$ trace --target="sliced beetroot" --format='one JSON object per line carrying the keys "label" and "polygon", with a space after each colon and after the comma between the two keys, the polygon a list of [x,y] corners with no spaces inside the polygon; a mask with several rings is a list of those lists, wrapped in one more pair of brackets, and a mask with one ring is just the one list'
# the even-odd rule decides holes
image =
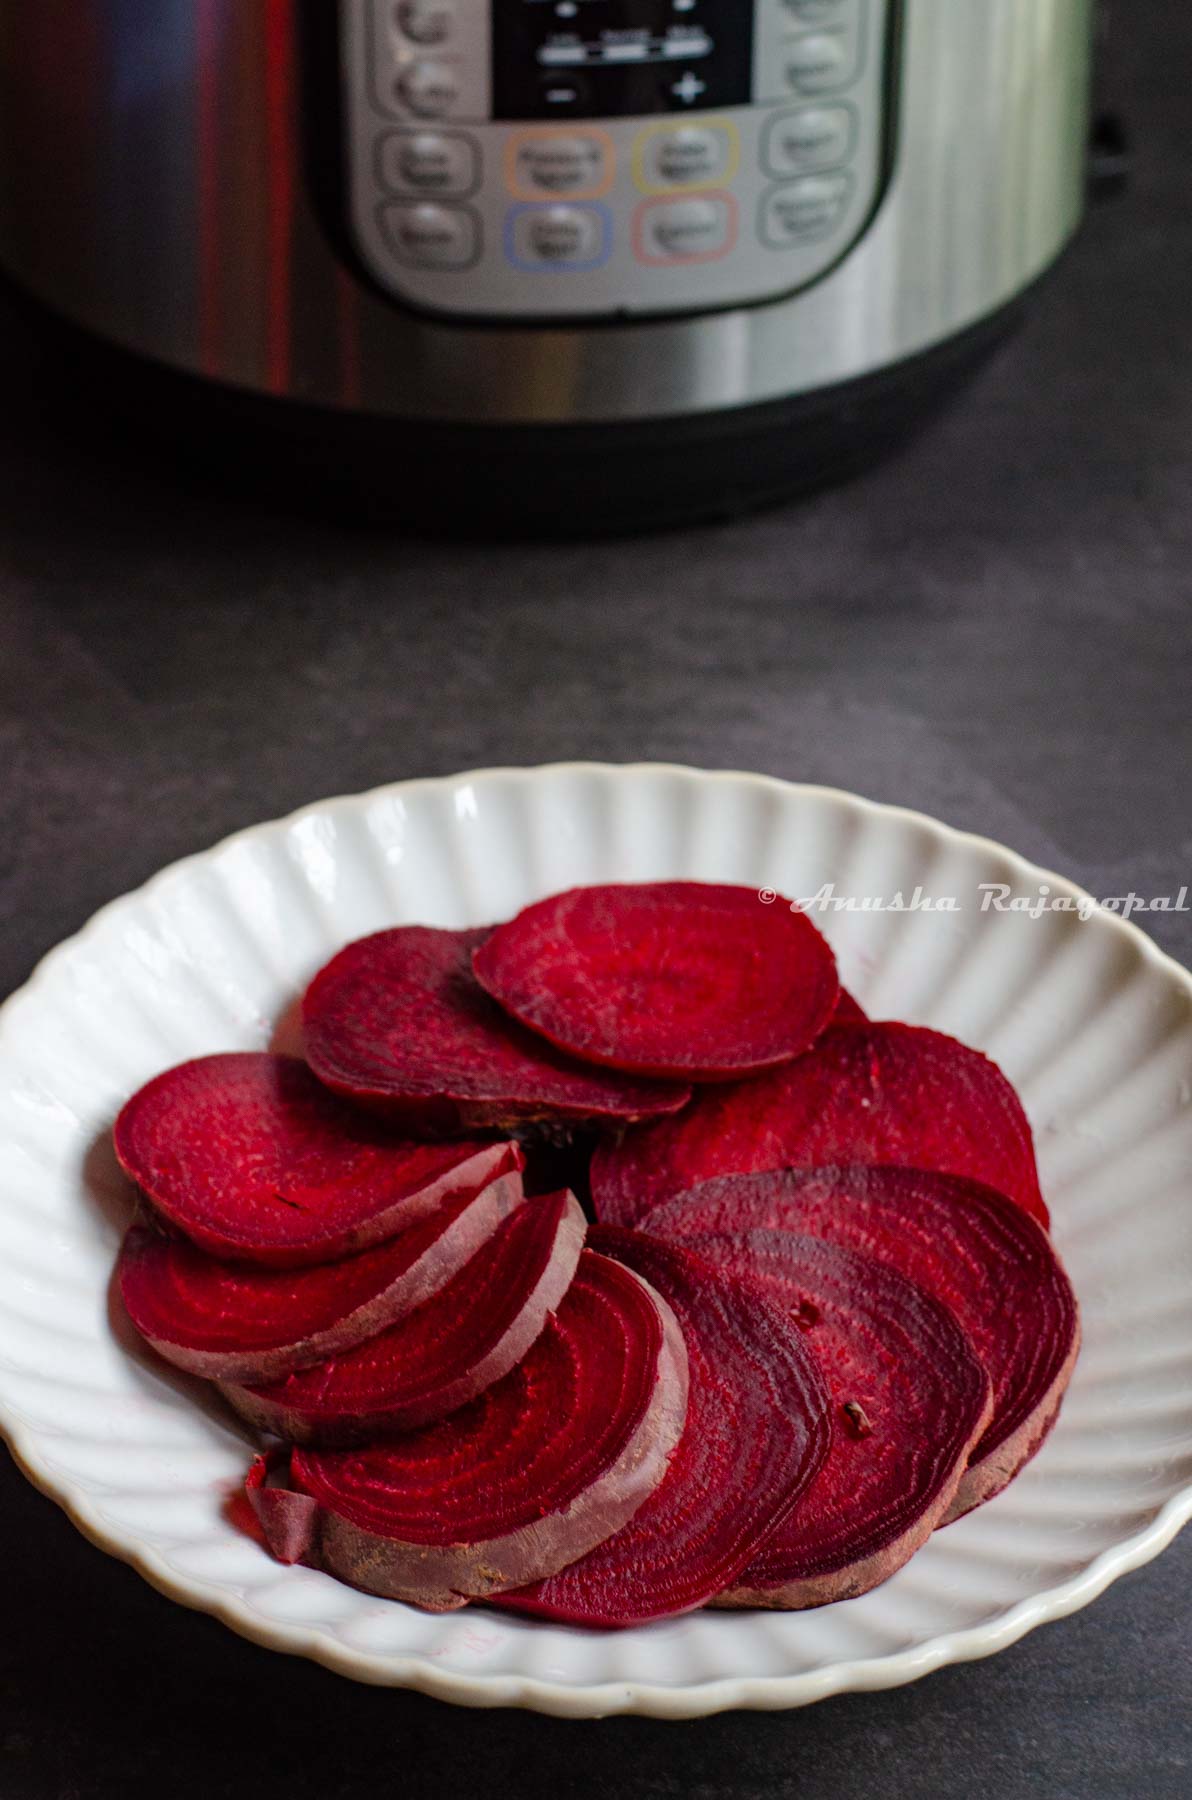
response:
{"label": "sliced beetroot", "polygon": [[582,887],[539,902],[490,934],[472,956],[479,983],[514,1017],[561,1049],[592,1063],[643,1076],[702,1082],[754,1074],[788,1061],[810,1047],[829,1022],[840,995],[833,954],[815,925],[787,901],[764,905],[755,889],[689,882]]}
{"label": "sliced beetroot", "polygon": [[397,1324],[345,1353],[265,1385],[220,1384],[227,1398],[252,1424],[297,1443],[354,1444],[383,1432],[410,1430],[448,1416],[501,1379],[524,1357],[572,1282],[584,1241],[586,1221],[575,1197],[566,1192],[525,1201],[448,1284]]}
{"label": "sliced beetroot", "polygon": [[178,1366],[206,1378],[242,1382],[272,1381],[358,1345],[404,1317],[440,1291],[474,1257],[523,1198],[517,1177],[501,1177],[473,1199],[453,1200],[388,1243],[334,1263],[292,1270],[276,1270],[217,1260],[187,1241],[138,1224],[127,1233],[118,1265],[122,1299],[133,1324],[163,1357]]}
{"label": "sliced beetroot", "polygon": [[1012,1085],[986,1057],[939,1033],[901,1024],[875,1024],[830,1029],[808,1055],[757,1080],[702,1092],[680,1117],[638,1128],[595,1154],[591,1186],[598,1216],[609,1223],[634,1224],[658,1204],[713,1176],[860,1162],[918,1167],[967,1176],[996,1188],[1046,1224],[1049,1217],[1040,1193],[1030,1126]]}
{"label": "sliced beetroot", "polygon": [[870,1022],[868,1016],[850,992],[842,987],[838,999],[831,1021],[832,1026],[850,1024],[866,1024]]}
{"label": "sliced beetroot", "polygon": [[284,1268],[332,1260],[389,1239],[452,1201],[473,1198],[496,1178],[519,1171],[523,1160],[517,1144],[473,1141],[431,1145],[402,1140],[327,1091],[297,1058],[262,1053],[233,1053],[202,1058],[166,1071],[143,1087],[124,1107],[113,1130],[116,1156],[159,1213],[214,1256]]}
{"label": "sliced beetroot", "polygon": [[802,1495],[825,1459],[830,1439],[827,1392],[814,1360],[785,1310],[771,1304],[755,1282],[734,1279],[704,1260],[641,1233],[598,1228],[591,1241],[647,1280],[671,1304],[689,1348],[690,1390],[687,1425],[664,1480],[627,1525],[583,1558],[539,1585],[504,1596],[502,1604],[531,1615],[594,1626],[626,1626],[688,1611],[705,1603],[734,1580]]}
{"label": "sliced beetroot", "polygon": [[980,1182],[910,1169],[849,1167],[713,1179],[655,1210],[646,1220],[651,1231],[702,1246],[706,1233],[736,1237],[760,1228],[808,1233],[881,1260],[947,1303],[968,1333],[993,1382],[994,1410],[947,1516],[954,1518],[997,1493],[1038,1449],[1055,1420],[1079,1350],[1079,1314],[1072,1287],[1043,1229],[1020,1208]]}
{"label": "sliced beetroot", "polygon": [[803,1497],[724,1593],[719,1604],[797,1610],[863,1594],[889,1578],[919,1549],[946,1514],[991,1408],[990,1381],[966,1334],[948,1307],[885,1264],[814,1237],[755,1229],[739,1236],[691,1238],[691,1247],[729,1273],[750,1277],[796,1322],[823,1370],[832,1397],[832,1449]]}
{"label": "sliced beetroot", "polygon": [[585,1250],[568,1294],[521,1364],[471,1405],[438,1424],[357,1452],[293,1452],[287,1488],[268,1484],[265,1459],[259,1459],[249,1478],[249,1493],[275,1555],[286,1562],[305,1561],[371,1592],[442,1611],[551,1575],[623,1527],[661,1482],[683,1430],[687,1407],[687,1358],[681,1330],[666,1303],[626,1267]]}
{"label": "sliced beetroot", "polygon": [[439,1131],[510,1126],[529,1121],[611,1121],[619,1124],[674,1112],[689,1098],[689,1088],[617,1075],[578,1064],[508,1018],[474,979],[471,957],[490,935],[484,930],[456,932],[409,926],[383,932],[348,945],[313,981],[304,1000],[303,1027],[307,1060],[317,1076],[333,1090],[418,1129]]}

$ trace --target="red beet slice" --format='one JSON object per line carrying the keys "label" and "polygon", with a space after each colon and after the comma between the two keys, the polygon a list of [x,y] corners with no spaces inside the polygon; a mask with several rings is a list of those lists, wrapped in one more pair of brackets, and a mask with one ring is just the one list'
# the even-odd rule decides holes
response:
{"label": "red beet slice", "polygon": [[122,1109],[113,1132],[119,1162],[161,1214],[214,1256],[282,1268],[332,1260],[391,1238],[452,1200],[473,1198],[499,1176],[520,1170],[523,1158],[516,1144],[479,1142],[429,1145],[403,1141],[325,1090],[299,1059],[265,1053],[234,1053],[200,1058],[167,1071],[143,1087]]}
{"label": "red beet slice", "polygon": [[249,1477],[249,1493],[274,1552],[282,1561],[306,1561],[368,1591],[440,1611],[549,1576],[621,1528],[659,1485],[683,1430],[687,1406],[687,1358],[681,1331],[667,1304],[626,1267],[585,1250],[568,1294],[522,1363],[469,1407],[434,1426],[358,1452],[293,1452],[288,1490],[267,1485],[264,1458]]}
{"label": "red beet slice", "polygon": [[628,1524],[583,1558],[539,1585],[504,1597],[502,1604],[531,1615],[595,1626],[626,1626],[688,1611],[705,1603],[738,1576],[773,1529],[803,1495],[827,1455],[830,1434],[827,1393],[813,1358],[786,1313],[770,1303],[755,1283],[732,1279],[700,1258],[641,1233],[600,1228],[592,1242],[646,1279],[670,1303],[682,1327],[689,1354],[690,1390],[687,1425],[664,1480]]}
{"label": "red beet slice", "polygon": [[634,1224],[659,1203],[715,1175],[859,1162],[919,1167],[967,1176],[998,1189],[1046,1224],[1049,1218],[1040,1193],[1030,1126],[1012,1085],[986,1057],[937,1032],[898,1023],[833,1029],[802,1059],[755,1081],[702,1093],[680,1117],[630,1131],[619,1145],[601,1148],[592,1162],[592,1189],[598,1216],[611,1223]]}
{"label": "red beet slice", "polygon": [[836,1007],[831,1020],[833,1026],[849,1024],[866,1024],[870,1022],[868,1016],[849,991],[841,987]]}
{"label": "red beet slice", "polygon": [[737,1237],[700,1237],[689,1240],[698,1253],[733,1274],[751,1276],[802,1329],[823,1370],[831,1393],[834,1426],[831,1451],[800,1503],[773,1532],[719,1603],[797,1610],[859,1595],[884,1582],[909,1560],[945,1516],[991,1408],[990,1379],[949,1308],[885,1264],[816,1238],[783,1231],[754,1230]]}
{"label": "red beet slice", "polygon": [[486,1243],[523,1198],[517,1176],[500,1177],[476,1198],[452,1201],[387,1244],[331,1264],[285,1271],[219,1261],[189,1242],[137,1224],[127,1233],[118,1264],[122,1298],[133,1324],[163,1357],[182,1368],[206,1378],[245,1382],[272,1381],[362,1343],[413,1311],[440,1291]]}
{"label": "red beet slice", "polygon": [[406,1318],[355,1349],[266,1385],[221,1384],[232,1405],[255,1425],[297,1443],[352,1444],[383,1432],[409,1430],[448,1416],[506,1375],[524,1357],[572,1282],[584,1241],[586,1222],[576,1199],[566,1192],[525,1201],[453,1280]]}
{"label": "red beet slice", "polygon": [[579,888],[532,905],[490,934],[472,958],[479,982],[510,1014],[563,1050],[596,1064],[644,1076],[714,1082],[762,1071],[795,1058],[816,1040],[832,1016],[840,992],[834,957],[820,931],[787,901],[764,905],[755,890],[686,881]]}
{"label": "red beet slice", "polygon": [[948,1515],[954,1518],[997,1493],[1038,1449],[1055,1420],[1079,1350],[1079,1314],[1073,1290],[1044,1230],[1020,1208],[979,1182],[917,1170],[853,1167],[723,1178],[709,1181],[648,1215],[649,1230],[702,1245],[706,1233],[732,1236],[758,1228],[808,1233],[883,1261],[949,1305],[968,1334],[992,1380],[995,1408]]}
{"label": "red beet slice", "polygon": [[316,976],[304,1000],[304,1038],[309,1066],[328,1087],[419,1129],[441,1131],[508,1126],[527,1121],[610,1121],[622,1124],[675,1111],[689,1099],[689,1088],[615,1075],[579,1065],[509,1019],[479,986],[472,973],[472,956],[490,934],[483,930],[456,932],[410,927],[383,932],[349,945]]}

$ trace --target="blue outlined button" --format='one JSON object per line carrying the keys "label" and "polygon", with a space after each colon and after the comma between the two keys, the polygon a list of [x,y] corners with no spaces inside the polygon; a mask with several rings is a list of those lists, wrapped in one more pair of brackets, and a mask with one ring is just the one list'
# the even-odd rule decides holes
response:
{"label": "blue outlined button", "polygon": [[507,259],[517,269],[531,273],[553,272],[582,273],[603,267],[611,253],[613,238],[613,218],[610,209],[598,203],[567,204],[549,203],[525,203],[511,208],[506,219],[505,244]]}

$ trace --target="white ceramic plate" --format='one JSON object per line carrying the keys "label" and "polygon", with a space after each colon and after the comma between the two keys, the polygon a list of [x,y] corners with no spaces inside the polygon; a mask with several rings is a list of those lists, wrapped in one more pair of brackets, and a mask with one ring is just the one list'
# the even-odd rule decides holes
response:
{"label": "white ceramic plate", "polygon": [[[887,1687],[1006,1646],[1034,1626],[1073,1611],[1166,1545],[1192,1512],[1192,979],[1135,929],[1111,917],[980,911],[979,883],[1003,883],[1022,896],[1081,894],[990,842],[843,794],[744,775],[574,765],[407,783],[313,806],[179,864],[105,910],[50,956],[0,1014],[0,1422],[22,1467],[97,1544],[130,1562],[165,1593],[276,1649],[310,1656],[347,1675],[474,1705],[522,1705],[574,1717],[632,1711],[679,1719],[733,1707],[794,1707],[843,1690]],[[314,1571],[281,1568],[237,1526],[230,1503],[248,1460],[248,1439],[202,1392],[139,1350],[109,1311],[109,1278],[130,1198],[107,1148],[107,1128],[123,1099],[157,1070],[195,1054],[265,1045],[276,1019],[318,966],[347,940],[397,921],[479,926],[572,884],[679,877],[732,881],[806,898],[833,881],[839,897],[952,896],[964,910],[822,914],[846,980],[875,1015],[932,1024],[990,1052],[1019,1085],[1037,1134],[1043,1183],[1084,1314],[1085,1348],[1057,1430],[1025,1475],[992,1504],[942,1533],[893,1581],[864,1598],[805,1615],[707,1612],[627,1633],[587,1633],[473,1609],[440,1618],[360,1594]]]}

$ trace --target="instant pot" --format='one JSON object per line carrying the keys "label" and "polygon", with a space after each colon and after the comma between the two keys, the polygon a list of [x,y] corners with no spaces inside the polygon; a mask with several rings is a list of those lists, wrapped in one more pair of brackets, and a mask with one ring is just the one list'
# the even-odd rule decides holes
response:
{"label": "instant pot", "polygon": [[35,0],[0,0],[0,267],[55,320],[65,366],[103,379],[106,400],[235,476],[452,529],[612,530],[734,510],[837,476],[876,455],[940,400],[1004,332],[1079,223],[1085,195],[1096,0]]}

